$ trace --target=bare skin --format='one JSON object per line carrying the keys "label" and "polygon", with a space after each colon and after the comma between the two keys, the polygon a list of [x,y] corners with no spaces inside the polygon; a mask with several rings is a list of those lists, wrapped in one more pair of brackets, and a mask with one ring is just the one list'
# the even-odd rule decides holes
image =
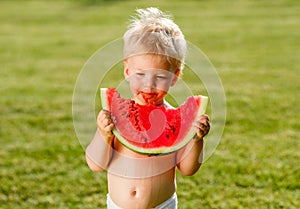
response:
{"label": "bare skin", "polygon": [[[209,117],[203,114],[194,124],[196,134],[193,140],[182,149],[174,153],[163,156],[147,156],[136,153],[123,146],[115,137],[112,132],[114,125],[109,111],[105,110],[101,110],[97,118],[97,122],[98,130],[86,151],[86,160],[92,171],[102,171],[107,168],[108,186],[109,194],[113,201],[120,207],[126,209],[150,209],[160,204],[170,198],[176,192],[175,173],[176,166],[182,174],[187,176],[192,175],[197,172],[201,165],[202,160],[203,138],[209,131],[210,127]],[[159,61],[152,55],[142,55],[142,57],[137,56],[137,59],[126,60],[124,70],[125,78],[129,80],[135,101],[141,104],[145,104],[150,101],[158,105],[164,105],[163,98],[170,86],[175,85],[178,73],[169,74],[169,66],[160,59]],[[164,69],[157,71],[144,71],[144,69]],[[134,77],[130,80],[130,75],[137,76],[138,80]],[[142,84],[147,87],[141,88]]]}

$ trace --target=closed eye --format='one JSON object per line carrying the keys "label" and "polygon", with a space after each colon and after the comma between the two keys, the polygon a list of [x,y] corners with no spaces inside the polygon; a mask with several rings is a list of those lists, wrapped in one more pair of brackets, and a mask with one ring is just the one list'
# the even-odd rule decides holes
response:
{"label": "closed eye", "polygon": [[156,78],[161,79],[167,79],[167,77],[162,75],[158,75],[157,77],[156,75]]}
{"label": "closed eye", "polygon": [[140,76],[144,76],[146,74],[139,72],[137,72],[136,75]]}

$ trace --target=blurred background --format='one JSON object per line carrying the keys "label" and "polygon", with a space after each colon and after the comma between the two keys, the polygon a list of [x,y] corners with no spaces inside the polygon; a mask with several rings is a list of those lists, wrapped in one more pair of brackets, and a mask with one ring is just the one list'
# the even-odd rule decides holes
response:
{"label": "blurred background", "polygon": [[[38,0],[1,0],[0,5],[0,108],[0,169],[1,184],[0,197],[0,208],[105,208],[107,188],[106,173],[91,173],[85,162],[84,151],[75,134],[72,118],[72,96],[77,77],[84,64],[93,53],[109,42],[121,37],[126,29],[129,17],[134,14],[134,9],[154,6],[173,14],[175,22],[180,26],[187,39],[202,50],[212,62],[222,81],[227,101],[227,117],[225,130],[221,142],[212,156],[203,165],[197,174],[191,177],[177,176],[179,207],[183,209],[200,208],[300,208],[300,139],[299,135],[300,91],[300,52],[300,2],[296,0],[238,0],[234,1],[214,0],[185,1],[175,0],[171,1],[71,0],[54,1]],[[194,81],[187,75],[184,79]]]}

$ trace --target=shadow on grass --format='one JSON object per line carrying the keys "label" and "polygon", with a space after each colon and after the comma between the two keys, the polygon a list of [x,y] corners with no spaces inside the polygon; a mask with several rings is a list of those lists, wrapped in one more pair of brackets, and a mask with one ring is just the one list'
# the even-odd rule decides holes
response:
{"label": "shadow on grass", "polygon": [[77,1],[73,0],[74,2],[78,2],[80,5],[85,6],[94,6],[104,4],[109,4],[117,2],[119,2],[122,0],[79,0]]}

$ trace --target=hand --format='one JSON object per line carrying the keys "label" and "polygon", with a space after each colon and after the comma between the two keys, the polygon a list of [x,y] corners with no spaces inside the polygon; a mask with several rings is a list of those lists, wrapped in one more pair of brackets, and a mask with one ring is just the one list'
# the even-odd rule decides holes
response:
{"label": "hand", "polygon": [[107,142],[108,143],[110,143],[114,137],[113,133],[112,132],[113,127],[114,129],[114,124],[112,119],[111,116],[110,112],[106,110],[101,110],[98,115],[97,119],[97,123],[98,129],[101,135]]}
{"label": "hand", "polygon": [[196,131],[196,133],[194,137],[197,140],[203,139],[204,136],[207,135],[210,129],[210,121],[208,116],[206,115],[202,115],[200,116],[198,121],[194,122],[194,127]]}

